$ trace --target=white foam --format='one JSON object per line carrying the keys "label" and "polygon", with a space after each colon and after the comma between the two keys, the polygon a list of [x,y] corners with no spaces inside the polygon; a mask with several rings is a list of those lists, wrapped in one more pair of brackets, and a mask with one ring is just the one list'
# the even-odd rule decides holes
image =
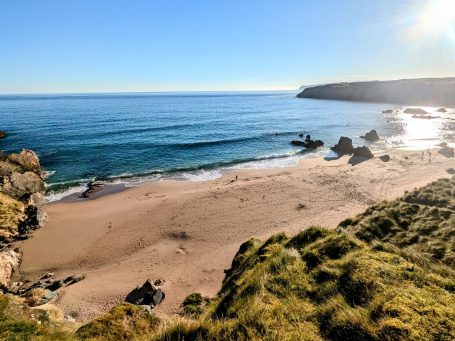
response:
{"label": "white foam", "polygon": [[47,202],[53,202],[58,201],[66,197],[76,193],[80,193],[87,189],[88,188],[84,185],[81,185],[72,187],[69,188],[61,191],[53,192],[49,193],[46,197]]}
{"label": "white foam", "polygon": [[210,171],[203,170],[191,172],[186,172],[181,174],[180,177],[185,180],[190,181],[205,181],[214,180],[221,177],[221,173],[219,169],[215,169],[213,170],[208,170]]}

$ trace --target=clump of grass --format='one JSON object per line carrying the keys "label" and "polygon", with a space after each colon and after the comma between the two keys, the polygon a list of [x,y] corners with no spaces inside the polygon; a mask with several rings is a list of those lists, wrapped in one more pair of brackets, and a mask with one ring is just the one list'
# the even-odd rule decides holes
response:
{"label": "clump of grass", "polygon": [[106,314],[86,324],[78,329],[76,334],[80,339],[87,340],[102,340],[110,341],[131,340],[146,335],[151,334],[155,332],[160,322],[158,318],[148,312],[141,307],[127,303],[121,303],[113,308]]}
{"label": "clump of grass", "polygon": [[208,304],[209,300],[207,297],[202,296],[202,294],[198,293],[193,293],[188,296],[187,296],[182,304],[182,312],[183,316],[196,317],[202,314],[204,307]]}

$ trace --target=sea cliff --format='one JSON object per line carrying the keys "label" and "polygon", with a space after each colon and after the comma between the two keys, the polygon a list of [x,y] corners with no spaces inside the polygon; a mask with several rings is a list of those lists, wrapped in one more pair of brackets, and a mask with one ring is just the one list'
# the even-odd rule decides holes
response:
{"label": "sea cliff", "polygon": [[386,81],[352,82],[347,82],[335,83],[311,87],[306,88],[297,95],[298,98],[324,99],[354,101],[369,102],[379,102],[409,105],[440,106],[447,106],[451,107],[455,106],[455,78],[425,78],[421,79],[409,79]]}

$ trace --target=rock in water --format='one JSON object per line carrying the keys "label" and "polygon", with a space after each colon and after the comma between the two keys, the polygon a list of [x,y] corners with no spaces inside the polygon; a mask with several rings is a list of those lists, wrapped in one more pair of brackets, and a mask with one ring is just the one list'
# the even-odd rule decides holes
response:
{"label": "rock in water", "polygon": [[142,286],[143,287],[138,287],[129,293],[125,299],[126,302],[138,305],[144,305],[152,307],[152,308],[158,305],[165,297],[164,292],[160,289],[155,287],[152,280],[148,279]]}
{"label": "rock in water", "polygon": [[358,157],[370,159],[374,157],[373,153],[370,151],[368,147],[364,146],[360,147],[356,147],[353,152],[353,156],[356,157]]}
{"label": "rock in water", "polygon": [[455,156],[454,149],[450,147],[447,146],[442,148],[437,152],[440,154],[448,158],[454,157]]}
{"label": "rock in water", "polygon": [[348,154],[352,154],[354,150],[351,139],[347,137],[341,136],[338,143],[334,146],[330,148],[340,156],[346,155]]}
{"label": "rock in water", "polygon": [[6,137],[7,135],[8,134],[4,131],[0,131],[0,139],[2,139]]}
{"label": "rock in water", "polygon": [[371,130],[371,131],[367,133],[363,136],[360,137],[363,138],[369,141],[374,142],[379,141],[380,139],[378,135],[376,130]]}
{"label": "rock in water", "polygon": [[305,144],[305,142],[297,140],[292,140],[290,143],[295,146],[304,146]]}
{"label": "rock in water", "polygon": [[91,181],[90,181],[87,186],[88,186],[87,190],[84,191],[81,195],[82,198],[88,198],[94,194],[102,190],[104,186],[103,184],[97,182]]}
{"label": "rock in water", "polygon": [[441,113],[445,113],[448,111],[444,108],[440,108],[436,111],[438,112]]}
{"label": "rock in water", "polygon": [[428,115],[428,112],[420,108],[408,108],[404,110],[404,113],[410,114],[423,115]]}
{"label": "rock in water", "polygon": [[393,113],[393,110],[391,109],[386,109],[388,110],[383,110],[382,113],[389,114]]}

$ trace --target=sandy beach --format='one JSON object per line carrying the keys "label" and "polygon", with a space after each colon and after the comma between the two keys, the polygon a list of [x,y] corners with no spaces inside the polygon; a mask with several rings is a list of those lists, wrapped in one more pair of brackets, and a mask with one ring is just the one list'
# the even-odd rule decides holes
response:
{"label": "sandy beach", "polygon": [[250,238],[264,238],[279,231],[291,234],[314,224],[334,228],[342,219],[361,212],[367,207],[384,199],[390,199],[400,196],[406,191],[442,177],[449,177],[447,169],[455,166],[455,160],[438,154],[433,150],[430,163],[427,152],[422,162],[422,151],[390,151],[391,161],[384,162],[377,158],[352,166],[346,157],[331,161],[318,158],[303,159],[298,166],[278,169],[246,170],[227,174],[216,180],[201,182],[165,181],[149,183],[94,199],[75,202],[57,202],[47,206],[48,219],[45,226],[33,233],[33,237],[17,244],[23,253],[21,275],[23,280],[33,280],[46,272],[55,272],[56,278],[74,274],[83,274],[87,277],[82,281],[59,291],[59,296],[54,303],[78,320],[88,320],[102,313],[124,298],[129,291],[149,278],[164,278],[166,298],[156,310],[158,314],[176,313],[185,296],[196,291],[212,297],[220,287],[224,274],[240,244]]}

